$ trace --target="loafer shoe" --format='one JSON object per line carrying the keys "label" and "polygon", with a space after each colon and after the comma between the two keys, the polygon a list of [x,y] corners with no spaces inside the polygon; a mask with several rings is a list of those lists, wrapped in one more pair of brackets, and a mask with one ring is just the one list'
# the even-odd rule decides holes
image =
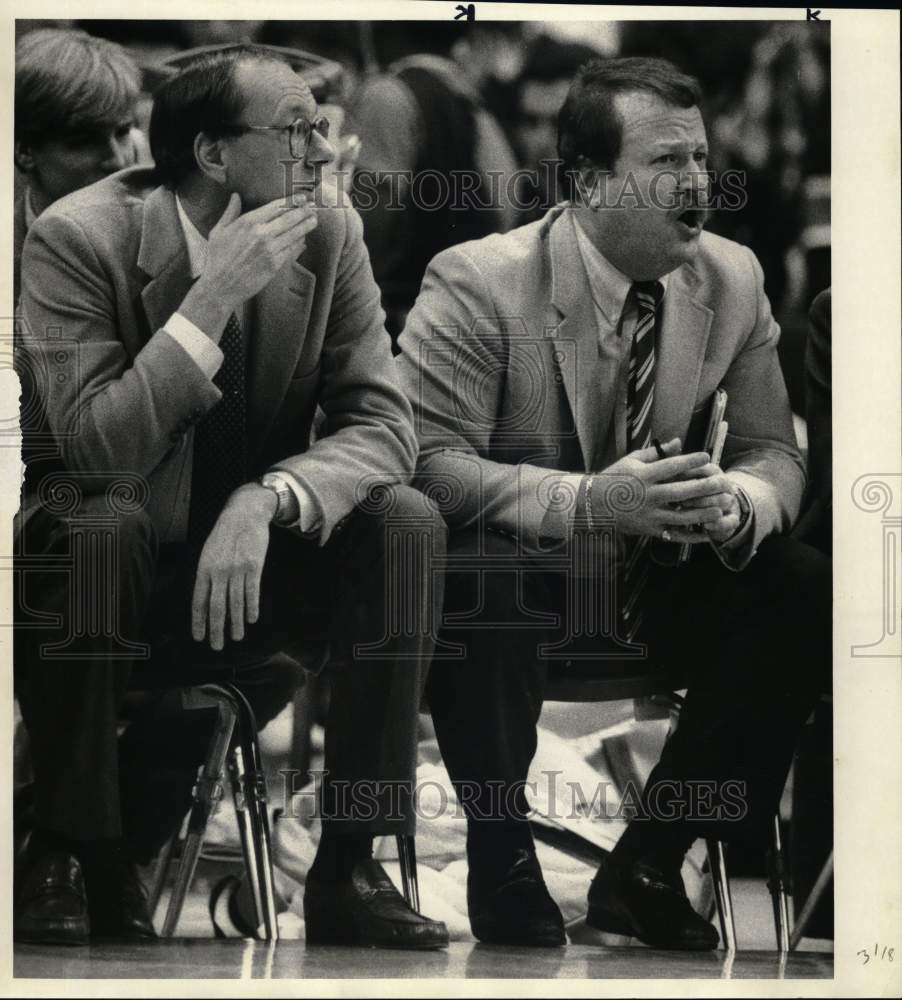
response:
{"label": "loafer shoe", "polygon": [[696,951],[713,950],[719,944],[719,936],[715,928],[695,912],[689,902],[679,873],[670,875],[643,859],[623,867],[607,858],[602,864],[589,889],[586,921],[589,926],[606,932],[633,937],[655,948]]}
{"label": "loafer shoe", "polygon": [[475,937],[483,943],[543,947],[560,947],[567,943],[561,912],[548,891],[535,852],[524,848],[518,848],[513,853],[513,861],[500,871],[492,872],[486,869],[476,869],[471,865],[468,881],[468,908],[471,928]]}
{"label": "loafer shoe", "polygon": [[15,908],[14,921],[14,939],[20,942],[56,945],[83,945],[89,942],[90,924],[84,877],[81,864],[75,856],[64,851],[52,851],[37,858],[31,863],[23,877]]}
{"label": "loafer shoe", "polygon": [[303,903],[307,943],[405,949],[436,949],[446,947],[449,939],[445,924],[425,917],[411,908],[397,890],[379,863],[369,859],[356,863],[347,881],[339,885],[307,878]]}

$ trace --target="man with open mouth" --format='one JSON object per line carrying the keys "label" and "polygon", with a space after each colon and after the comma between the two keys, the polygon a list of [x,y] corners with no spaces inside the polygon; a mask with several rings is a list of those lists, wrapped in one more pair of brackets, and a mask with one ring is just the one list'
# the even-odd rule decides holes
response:
{"label": "man with open mouth", "polygon": [[[698,84],[663,59],[625,58],[590,62],[578,72],[558,118],[559,156],[573,180],[574,200],[555,207],[541,221],[448,250],[434,258],[400,340],[402,372],[421,440],[417,484],[434,494],[454,493],[444,513],[450,530],[444,639],[467,649],[464,663],[434,662],[426,688],[438,741],[468,818],[468,904],[472,931],[482,942],[558,946],[566,940],[560,912],[545,887],[530,832],[526,786],[550,665],[587,656],[603,677],[606,660],[645,657],[684,678],[689,688],[679,722],[646,786],[641,807],[588,890],[588,925],[668,949],[714,949],[719,935],[687,900],[679,871],[687,851],[698,836],[758,845],[767,838],[800,729],[830,669],[830,568],[821,554],[786,536],[799,510],[805,478],[776,349],[779,333],[765,293],[762,270],[750,249],[703,231],[709,192],[708,147]],[[722,458],[703,449],[704,428],[717,389],[727,391],[727,430]],[[691,547],[690,561],[679,564],[674,543]],[[618,552],[615,562],[603,558],[608,544]]]}

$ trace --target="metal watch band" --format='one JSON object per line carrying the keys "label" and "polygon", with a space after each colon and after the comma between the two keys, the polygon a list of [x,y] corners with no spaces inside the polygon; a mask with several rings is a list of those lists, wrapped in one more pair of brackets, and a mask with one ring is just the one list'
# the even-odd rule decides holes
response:
{"label": "metal watch band", "polygon": [[277,498],[277,507],[273,519],[274,523],[281,525],[289,523],[295,519],[295,510],[297,503],[293,503],[294,495],[286,479],[277,473],[266,473],[260,480],[261,485],[273,491]]}

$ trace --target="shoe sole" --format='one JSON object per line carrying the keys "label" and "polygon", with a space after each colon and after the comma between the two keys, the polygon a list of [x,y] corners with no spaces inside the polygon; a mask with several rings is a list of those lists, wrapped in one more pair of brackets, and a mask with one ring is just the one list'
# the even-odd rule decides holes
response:
{"label": "shoe sole", "polygon": [[138,943],[159,941],[160,939],[158,935],[127,933],[120,933],[108,931],[91,932],[91,942],[117,942]]}
{"label": "shoe sole", "polygon": [[666,950],[699,951],[716,950],[718,942],[711,943],[701,942],[685,942],[679,943],[655,941],[639,934],[635,928],[630,926],[616,915],[600,907],[590,905],[586,917],[586,924],[594,929],[602,932],[636,939],[651,947]]}
{"label": "shoe sole", "polygon": [[365,940],[363,934],[356,925],[348,923],[347,917],[329,914],[310,919],[305,911],[305,939],[307,944],[316,945],[350,946],[400,950],[438,950],[448,947],[448,938],[431,940],[427,939],[420,941]]}
{"label": "shoe sole", "polygon": [[479,943],[498,946],[526,947],[543,948],[561,948],[566,946],[567,942],[566,935],[563,940],[555,938],[540,939],[534,938],[526,939],[508,935],[496,935],[473,932]]}
{"label": "shoe sole", "polygon": [[473,934],[480,942],[485,944],[530,947],[549,948],[564,947],[567,943],[566,933],[562,931],[529,934],[525,933],[518,933],[508,926],[471,920],[471,930]]}
{"label": "shoe sole", "polygon": [[56,932],[35,930],[31,931],[14,931],[14,943],[71,947],[82,947],[90,944],[90,937],[87,932],[74,936],[63,936]]}

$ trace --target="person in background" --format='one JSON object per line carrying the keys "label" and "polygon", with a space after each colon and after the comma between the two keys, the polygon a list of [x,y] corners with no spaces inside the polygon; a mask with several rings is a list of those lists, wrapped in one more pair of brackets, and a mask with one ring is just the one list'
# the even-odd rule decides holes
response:
{"label": "person in background", "polygon": [[[598,55],[596,49],[578,42],[565,41],[542,34],[531,40],[517,89],[518,97],[514,128],[514,146],[521,167],[535,172],[536,183],[526,177],[518,189],[519,220],[521,224],[538,219],[559,200],[557,141],[557,117],[571,83],[580,66]],[[526,208],[534,201],[536,206]]]}
{"label": "person in background", "polygon": [[120,45],[73,29],[41,28],[20,37],[15,48],[14,161],[21,185],[14,205],[14,297],[18,302],[21,255],[25,237],[33,221],[56,200],[136,162],[141,144],[135,129],[135,109],[140,91],[140,71],[132,58]]}
{"label": "person in background", "polygon": [[[505,56],[514,54],[518,47],[502,45],[511,32],[490,23],[476,25],[450,24],[397,25],[393,21],[390,53],[399,56],[383,73],[364,83],[352,105],[348,130],[359,136],[360,150],[353,188],[353,200],[364,221],[364,235],[382,297],[388,332],[396,339],[415,300],[428,262],[440,251],[463,241],[510,229],[517,215],[505,199],[504,180],[517,169],[513,153],[497,120],[486,108],[479,89],[493,76],[500,59],[505,74],[509,72]],[[454,176],[473,182],[473,195],[456,205]],[[501,180],[500,195],[494,197],[488,173],[496,172]]]}

